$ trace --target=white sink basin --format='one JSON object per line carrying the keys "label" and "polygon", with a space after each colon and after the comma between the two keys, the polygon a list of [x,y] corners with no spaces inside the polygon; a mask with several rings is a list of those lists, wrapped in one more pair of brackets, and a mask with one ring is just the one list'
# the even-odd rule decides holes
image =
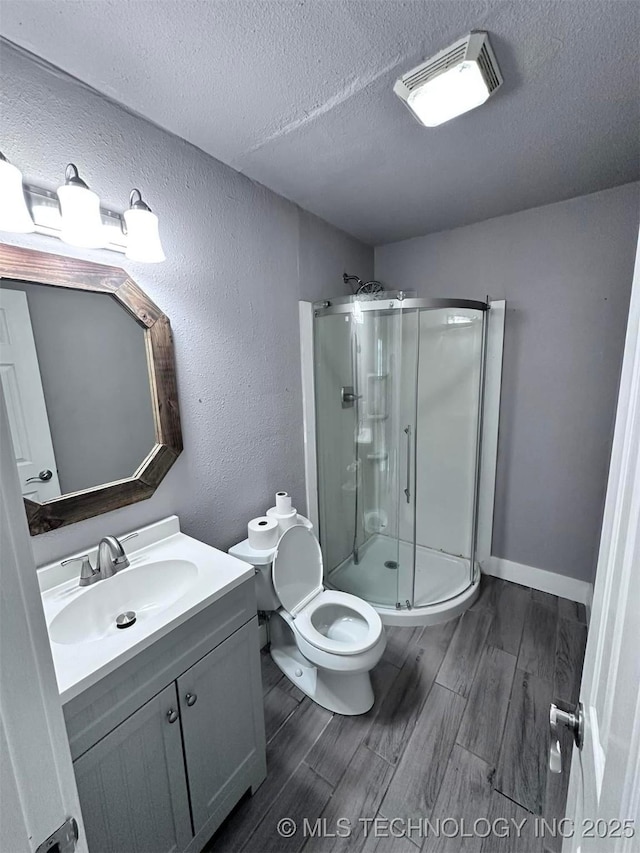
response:
{"label": "white sink basin", "polygon": [[[40,568],[38,574],[44,611],[60,695],[63,703],[69,701],[196,614],[253,576],[254,570],[248,564],[182,533],[177,516],[170,517],[136,531],[135,551],[124,545],[131,565],[110,578],[99,580],[86,587],[78,587],[80,562],[76,561],[64,566],[59,561]],[[116,628],[116,617],[130,611],[136,612],[136,622],[125,628]],[[92,565],[96,565],[97,547],[88,553]]]}
{"label": "white sink basin", "polygon": [[[84,642],[94,642],[123,631],[131,632],[131,639],[144,621],[157,615],[181,598],[198,577],[198,569],[194,563],[175,559],[149,563],[124,569],[112,577],[92,584],[81,596],[75,598],[62,608],[49,625],[49,636],[54,643],[73,644]],[[128,611],[134,611],[137,621],[130,627],[121,629],[116,626],[116,616]]]}

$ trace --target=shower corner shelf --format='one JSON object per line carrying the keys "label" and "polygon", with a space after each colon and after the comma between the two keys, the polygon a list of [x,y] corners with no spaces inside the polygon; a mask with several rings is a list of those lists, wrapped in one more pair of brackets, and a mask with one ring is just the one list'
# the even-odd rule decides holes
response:
{"label": "shower corner shelf", "polygon": [[368,414],[367,413],[366,418],[371,421],[383,421],[388,419],[388,414]]}
{"label": "shower corner shelf", "polygon": [[376,452],[371,452],[366,455],[367,460],[372,461],[384,461],[388,460],[389,454],[385,451],[374,451]]}

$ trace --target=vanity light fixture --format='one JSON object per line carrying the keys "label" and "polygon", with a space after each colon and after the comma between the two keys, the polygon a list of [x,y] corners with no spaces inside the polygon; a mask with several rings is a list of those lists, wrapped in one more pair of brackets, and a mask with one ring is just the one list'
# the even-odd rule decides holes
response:
{"label": "vanity light fixture", "polygon": [[75,246],[90,248],[99,248],[105,246],[105,236],[103,232],[99,198],[79,176],[78,169],[74,164],[69,163],[65,172],[65,184],[58,188],[57,193],[60,204],[61,220],[61,239],[65,242]]}
{"label": "vanity light fixture", "polygon": [[132,260],[148,263],[164,261],[165,257],[159,235],[158,218],[143,200],[140,191],[135,189],[131,192],[129,209],[125,213],[101,207],[98,195],[87,186],[73,163],[68,164],[65,173],[65,182],[56,192],[42,186],[24,185],[21,171],[0,152],[0,231],[19,233],[35,232],[44,236],[58,238],[71,245],[86,248],[98,248],[123,253]]}
{"label": "vanity light fixture", "polygon": [[471,33],[404,74],[394,84],[394,91],[421,124],[428,127],[435,127],[483,104],[504,82],[486,32]]}
{"label": "vanity light fixture", "polygon": [[133,189],[130,194],[129,207],[124,213],[124,218],[127,241],[126,256],[130,260],[149,263],[165,261],[165,256],[160,240],[158,222],[158,217],[143,200],[139,189]]}
{"label": "vanity light fixture", "polygon": [[25,199],[22,174],[20,170],[8,161],[0,151],[0,230],[16,233],[28,233],[35,230],[35,225]]}

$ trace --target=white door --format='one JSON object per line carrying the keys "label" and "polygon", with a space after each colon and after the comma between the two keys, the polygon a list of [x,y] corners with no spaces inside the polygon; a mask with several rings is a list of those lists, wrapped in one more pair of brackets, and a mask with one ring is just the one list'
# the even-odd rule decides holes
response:
{"label": "white door", "polygon": [[5,398],[15,454],[23,496],[41,502],[60,496],[61,492],[37,355],[26,294],[2,287],[0,291],[0,378]]}
{"label": "white door", "polygon": [[[32,853],[71,817],[76,819],[79,830],[79,840],[75,849],[83,853],[87,851],[71,758],[43,611],[20,487],[9,434],[6,407],[0,390],[0,537],[2,558],[0,562],[0,751],[0,850],[12,853]],[[67,853],[71,846],[60,843],[57,848],[52,844],[49,849]]]}
{"label": "white door", "polygon": [[582,751],[574,748],[566,816],[574,821],[574,836],[565,839],[563,850],[567,853],[631,852],[640,850],[640,246],[639,242],[631,301],[596,581],[580,698],[584,706],[585,732]]}

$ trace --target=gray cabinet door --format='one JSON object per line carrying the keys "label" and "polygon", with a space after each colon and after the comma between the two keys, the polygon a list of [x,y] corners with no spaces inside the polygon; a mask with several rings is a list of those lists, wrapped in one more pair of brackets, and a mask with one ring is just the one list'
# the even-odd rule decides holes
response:
{"label": "gray cabinet door", "polygon": [[93,853],[165,853],[184,850],[192,839],[192,834],[175,683],[174,682],[74,762],[75,771],[89,849]]}
{"label": "gray cabinet door", "polygon": [[253,618],[191,668],[177,680],[182,722],[185,755],[195,835],[205,828],[205,833],[212,834],[247,788],[259,785],[265,774],[265,747],[257,620]]}

